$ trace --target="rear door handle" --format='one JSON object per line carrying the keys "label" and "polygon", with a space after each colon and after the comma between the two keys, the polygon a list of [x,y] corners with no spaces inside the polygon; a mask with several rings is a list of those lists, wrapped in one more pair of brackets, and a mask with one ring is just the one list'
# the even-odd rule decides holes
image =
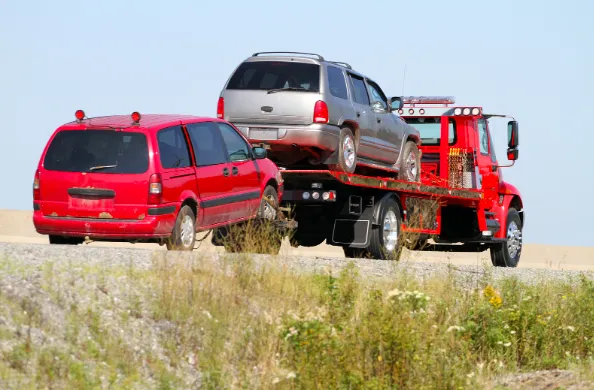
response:
{"label": "rear door handle", "polygon": [[229,170],[226,166],[223,170],[223,175],[225,176],[229,176]]}
{"label": "rear door handle", "polygon": [[380,123],[381,121],[381,119],[379,118],[377,118],[377,123]]}
{"label": "rear door handle", "polygon": [[233,167],[232,169],[232,173],[233,175],[237,175],[238,173],[238,169],[237,167]]}
{"label": "rear door handle", "polygon": [[359,117],[361,116],[361,113],[360,112],[356,112],[356,116]]}

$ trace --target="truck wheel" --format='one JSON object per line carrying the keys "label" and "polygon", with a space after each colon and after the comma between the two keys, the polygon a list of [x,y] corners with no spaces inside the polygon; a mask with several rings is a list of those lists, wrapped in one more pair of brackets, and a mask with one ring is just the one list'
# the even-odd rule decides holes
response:
{"label": "truck wheel", "polygon": [[522,224],[520,216],[518,212],[515,208],[509,208],[506,223],[506,231],[507,243],[502,243],[494,244],[490,249],[491,260],[493,265],[499,267],[517,267],[520,258],[522,246]]}
{"label": "truck wheel", "polygon": [[397,202],[393,198],[389,198],[378,207],[380,207],[379,218],[380,226],[372,228],[370,243],[368,250],[372,257],[376,259],[389,260],[399,260],[402,250],[402,243],[400,237],[400,229],[401,221],[400,208]]}
{"label": "truck wheel", "polygon": [[184,204],[179,212],[171,235],[166,242],[166,246],[168,250],[183,251],[192,251],[194,247],[196,235],[196,227],[195,216],[190,206]]}
{"label": "truck wheel", "polygon": [[420,160],[420,153],[418,148],[415,142],[411,141],[407,141],[404,148],[400,167],[398,173],[397,179],[412,182],[419,182],[420,180],[421,165]]}
{"label": "truck wheel", "polygon": [[330,170],[335,171],[340,171],[348,173],[353,173],[355,170],[357,162],[355,138],[351,129],[347,127],[343,127],[340,132],[338,148],[337,149],[338,164],[333,164],[329,166]]}

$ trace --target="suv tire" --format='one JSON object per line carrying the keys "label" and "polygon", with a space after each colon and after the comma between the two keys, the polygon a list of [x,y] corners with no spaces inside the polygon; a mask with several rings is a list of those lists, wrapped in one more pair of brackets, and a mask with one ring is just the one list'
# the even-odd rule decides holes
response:
{"label": "suv tire", "polygon": [[340,132],[337,154],[338,163],[329,166],[330,170],[335,171],[341,171],[347,173],[352,173],[355,171],[357,163],[356,145],[355,138],[351,129],[347,127],[343,127]]}
{"label": "suv tire", "polygon": [[420,160],[420,152],[415,142],[411,141],[407,141],[404,148],[400,166],[398,173],[397,179],[412,182],[419,182],[420,180],[421,165]]}
{"label": "suv tire", "polygon": [[189,205],[183,205],[178,214],[171,236],[167,239],[166,244],[168,250],[183,251],[193,251],[196,237],[196,219],[193,211]]}

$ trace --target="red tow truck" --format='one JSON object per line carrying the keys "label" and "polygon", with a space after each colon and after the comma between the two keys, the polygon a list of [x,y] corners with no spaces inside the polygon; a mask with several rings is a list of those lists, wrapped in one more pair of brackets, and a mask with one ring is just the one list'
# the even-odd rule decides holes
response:
{"label": "red tow truck", "polygon": [[[522,231],[525,221],[522,198],[517,188],[503,180],[501,168],[513,166],[518,156],[518,122],[511,116],[485,114],[481,106],[456,106],[453,97],[402,97],[403,104],[398,112],[405,121],[418,129],[421,134],[421,181],[417,183],[395,180],[390,172],[356,171],[352,174],[322,170],[283,170],[284,190],[282,206],[289,209],[297,225],[291,237],[291,246],[316,246],[323,243],[342,247],[346,257],[365,257],[399,260],[403,246],[413,250],[433,251],[474,252],[490,250],[493,266],[516,267],[520,258],[522,246]],[[491,117],[509,118],[507,159],[513,162],[508,165],[500,165],[495,154],[489,124]]]}

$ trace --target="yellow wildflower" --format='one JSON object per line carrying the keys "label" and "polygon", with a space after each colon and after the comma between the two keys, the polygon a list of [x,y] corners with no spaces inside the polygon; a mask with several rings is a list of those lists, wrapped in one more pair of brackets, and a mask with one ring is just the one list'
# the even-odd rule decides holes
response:
{"label": "yellow wildflower", "polygon": [[491,286],[489,284],[483,291],[484,296],[489,299],[489,303],[493,306],[496,307],[500,307],[502,304],[502,299],[498,292]]}

